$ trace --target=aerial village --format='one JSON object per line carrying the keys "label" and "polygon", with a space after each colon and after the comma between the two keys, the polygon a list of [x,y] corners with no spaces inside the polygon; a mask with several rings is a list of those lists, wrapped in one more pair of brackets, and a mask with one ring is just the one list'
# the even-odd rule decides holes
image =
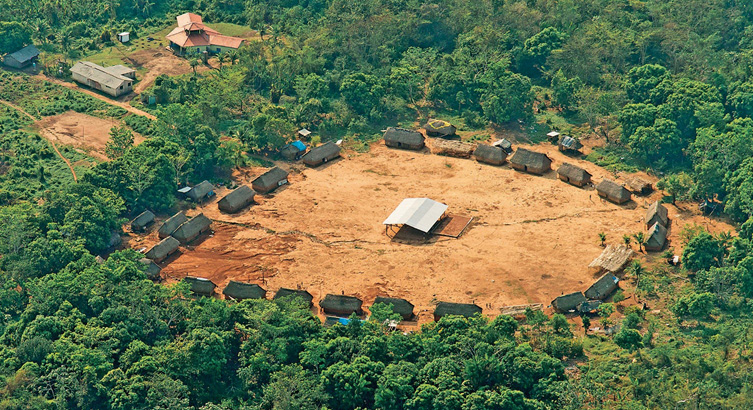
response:
{"label": "aerial village", "polygon": [[[347,323],[354,317],[365,318],[372,303],[390,303],[405,323],[391,323],[395,327],[439,319],[445,315],[522,315],[531,310],[557,311],[572,317],[596,313],[599,306],[619,289],[623,271],[637,253],[627,244],[603,244],[603,250],[590,262],[575,267],[581,272],[576,280],[554,282],[555,292],[533,294],[527,289],[509,303],[474,292],[432,293],[429,301],[424,294],[417,303],[410,289],[391,291],[383,286],[372,287],[369,292],[347,291],[337,286],[337,280],[299,280],[308,277],[305,273],[286,279],[284,272],[246,274],[238,269],[206,276],[207,265],[180,266],[180,274],[172,268],[207,244],[219,228],[238,227],[260,230],[254,216],[256,208],[268,212],[277,199],[294,188],[304,191],[316,173],[327,173],[335,192],[344,177],[335,175],[334,169],[352,160],[353,154],[342,151],[342,141],[311,145],[314,133],[302,128],[277,154],[276,166],[253,171],[253,178],[239,181],[233,188],[215,186],[208,181],[177,189],[187,208],[172,215],[157,215],[146,208],[127,225],[127,245],[118,237],[112,239],[115,246],[132,246],[144,254],[142,261],[150,278],[154,280],[184,281],[197,297],[217,297],[231,300],[297,297],[322,316],[326,324]],[[390,150],[401,153],[390,156],[392,161],[414,160],[417,155],[437,158],[425,160],[449,169],[455,166],[449,159],[463,161],[507,180],[525,175],[531,185],[556,178],[560,184],[556,191],[570,190],[569,195],[585,194],[591,204],[601,204],[599,212],[626,211],[645,234],[639,250],[655,254],[667,250],[671,230],[669,212],[647,176],[631,176],[620,182],[599,168],[599,179],[593,176],[595,166],[579,159],[583,145],[576,139],[553,130],[545,136],[557,152],[542,152],[541,146],[515,146],[506,138],[485,142],[462,141],[452,123],[439,119],[430,119],[417,130],[388,126],[374,155],[384,155]],[[444,191],[452,188],[456,178],[450,177],[442,181],[443,189],[416,189],[412,195],[394,199],[387,189],[378,201],[394,206],[391,211],[374,217],[383,218],[380,245],[416,252],[451,241],[462,243],[485,225],[504,221],[500,213],[477,215],[477,210],[453,201]],[[216,55],[241,47],[246,39],[224,35],[205,24],[199,15],[187,13],[177,17],[176,26],[166,36],[168,50],[178,57]],[[121,64],[104,66],[88,61],[78,61],[70,68],[71,78],[82,86],[115,98],[135,93],[136,70]],[[15,69],[35,68],[40,52],[35,46],[30,45],[4,57],[4,64]],[[308,213],[307,209],[286,206],[272,213]],[[121,44],[130,42],[130,33],[124,31],[116,37]],[[500,250],[510,246],[504,242],[489,244],[487,238],[481,242]],[[669,255],[668,263],[679,264],[678,256]],[[463,283],[457,279],[445,291]],[[550,210],[569,206],[565,201]],[[565,234],[562,246],[566,248],[569,238]],[[358,242],[359,238],[350,238],[341,242]],[[515,264],[515,256],[511,254],[508,263]],[[538,269],[548,269],[542,260]],[[233,250],[226,250],[231,260]],[[493,189],[506,189],[504,184]]]}

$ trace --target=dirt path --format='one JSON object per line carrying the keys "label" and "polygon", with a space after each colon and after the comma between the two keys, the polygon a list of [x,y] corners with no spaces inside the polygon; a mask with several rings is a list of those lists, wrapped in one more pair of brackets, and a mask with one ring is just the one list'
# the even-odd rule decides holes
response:
{"label": "dirt path", "polygon": [[[63,156],[52,139],[55,137],[53,134],[53,138],[46,136],[48,141],[50,142],[58,156],[66,163],[70,170],[73,176],[75,182],[77,182],[77,176],[69,160]],[[9,102],[0,99],[0,103],[1,103],[20,112],[36,122],[36,118],[21,108]],[[52,133],[46,130],[42,129],[40,130],[43,134],[46,133]]]}
{"label": "dirt path", "polygon": [[144,116],[153,120],[157,120],[155,116],[142,110],[136,108],[124,102],[119,101],[106,97],[91,90],[78,86],[78,85],[43,75],[38,73],[37,77],[43,80],[85,93],[106,103],[120,107],[134,114]]}

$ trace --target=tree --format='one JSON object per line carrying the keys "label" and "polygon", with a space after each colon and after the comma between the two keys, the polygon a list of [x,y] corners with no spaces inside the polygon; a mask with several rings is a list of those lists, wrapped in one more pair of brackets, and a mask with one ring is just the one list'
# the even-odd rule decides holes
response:
{"label": "tree", "polygon": [[586,315],[582,315],[581,317],[583,326],[584,328],[584,334],[588,334],[589,329],[591,325],[591,319],[590,317]]}
{"label": "tree", "polygon": [[124,126],[116,126],[111,128],[110,133],[110,140],[106,143],[105,152],[108,158],[113,159],[121,158],[127,151],[133,147],[134,141],[132,131]]}
{"label": "tree", "polygon": [[563,74],[562,70],[558,70],[552,78],[551,85],[553,92],[553,101],[557,106],[566,111],[572,110],[577,106],[578,100],[578,91],[584,85],[578,77],[568,78]]}
{"label": "tree", "polygon": [[694,185],[693,179],[687,172],[681,172],[679,173],[673,173],[664,177],[657,182],[657,188],[666,191],[671,196],[673,205],[675,205],[677,200],[689,200],[692,196]]}
{"label": "tree", "polygon": [[649,101],[652,91],[663,81],[669,78],[669,72],[662,66],[654,64],[648,64],[639,67],[635,67],[630,70],[627,75],[627,79],[625,83],[625,88],[628,98],[637,103],[644,103]]}
{"label": "tree", "polygon": [[643,232],[638,232],[634,234],[633,233],[633,238],[635,241],[639,246],[639,252],[643,252],[642,247],[645,243],[646,240],[645,235]]}
{"label": "tree", "polygon": [[614,340],[615,344],[616,344],[622,348],[634,351],[638,349],[643,347],[642,336],[637,330],[628,328],[629,327],[624,327],[615,335]]}
{"label": "tree", "polygon": [[630,247],[630,245],[632,241],[632,237],[628,234],[624,234],[622,238],[623,238],[623,241],[626,246]]}
{"label": "tree", "polygon": [[508,70],[508,62],[500,61],[492,64],[490,68],[480,79],[479,83],[481,94],[481,103],[484,114],[489,121],[500,124],[519,119],[527,119],[532,115],[533,97],[530,79],[517,73],[513,73]]}
{"label": "tree", "polygon": [[614,304],[610,303],[603,303],[597,309],[598,313],[601,318],[600,323],[606,328],[612,325],[612,320],[611,322],[610,316],[615,312],[615,308]]}
{"label": "tree", "polygon": [[604,247],[605,247],[605,242],[607,238],[606,234],[603,232],[599,232],[598,235],[601,242],[601,246]]}
{"label": "tree", "polygon": [[196,69],[199,65],[200,63],[199,59],[195,57],[191,57],[188,61],[189,65],[191,68],[193,72],[193,75],[196,76]]}
{"label": "tree", "polygon": [[692,271],[696,271],[708,269],[714,266],[721,266],[723,259],[725,250],[720,242],[709,233],[704,230],[691,238],[683,250],[682,260],[686,268]]}
{"label": "tree", "polygon": [[0,38],[0,55],[14,52],[22,48],[26,45],[31,44],[31,29],[26,25],[16,21],[0,21],[0,32],[4,34]]}

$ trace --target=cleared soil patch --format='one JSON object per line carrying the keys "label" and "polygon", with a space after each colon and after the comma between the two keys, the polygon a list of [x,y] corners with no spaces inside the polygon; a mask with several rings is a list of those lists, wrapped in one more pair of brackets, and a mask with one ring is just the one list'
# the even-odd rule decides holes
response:
{"label": "cleared soil patch", "polygon": [[[594,279],[586,266],[603,251],[597,233],[605,232],[609,243],[620,243],[623,235],[641,231],[646,208],[651,201],[662,197],[660,192],[621,207],[601,200],[592,188],[581,189],[557,180],[554,171],[542,177],[516,172],[507,166],[497,167],[480,164],[474,161],[392,149],[376,144],[368,154],[349,154],[322,167],[294,172],[289,177],[291,184],[271,195],[257,196],[257,204],[235,216],[218,212],[216,200],[188,213],[192,215],[201,212],[214,220],[214,234],[202,239],[165,266],[163,276],[169,283],[188,275],[208,277],[222,288],[232,279],[259,283],[272,294],[280,287],[304,287],[319,301],[327,293],[354,295],[371,304],[377,295],[406,298],[415,305],[420,321],[428,321],[436,300],[479,304],[487,314],[497,315],[503,306],[542,303],[547,307],[555,296],[588,288]],[[449,212],[475,218],[459,239],[439,237],[418,244],[393,241],[386,234],[381,221],[406,197],[428,197],[449,205]],[[733,229],[730,225],[703,217],[688,204],[684,210],[668,205],[672,225],[670,234],[671,246],[679,246],[678,234],[685,223],[700,223],[714,232]],[[615,176],[591,163],[563,156],[553,145],[536,145],[532,149],[548,153],[554,160],[555,170],[564,160],[582,166],[594,175],[594,181]],[[145,247],[157,241],[156,231],[136,240]],[[265,169],[250,169],[239,182],[248,183]],[[221,198],[228,192],[221,189],[216,197]]]}
{"label": "cleared soil patch", "polygon": [[[111,119],[103,119],[72,111],[61,114],[44,118],[36,123],[43,135],[55,144],[70,145],[85,151],[94,157],[103,160],[107,160],[105,153],[105,147],[110,138],[109,134],[111,127],[119,125],[119,122]],[[134,132],[134,139],[136,144],[143,142],[143,138]]]}
{"label": "cleared soil patch", "polygon": [[[141,50],[130,55],[130,59],[134,61],[138,67],[146,69],[145,73],[140,75],[139,81],[134,88],[135,93],[141,93],[153,84],[155,79],[160,75],[165,74],[171,76],[186,74],[193,71],[187,59],[179,57],[162,47],[149,49]],[[201,63],[197,68],[197,72],[202,72],[210,70],[211,68]]]}

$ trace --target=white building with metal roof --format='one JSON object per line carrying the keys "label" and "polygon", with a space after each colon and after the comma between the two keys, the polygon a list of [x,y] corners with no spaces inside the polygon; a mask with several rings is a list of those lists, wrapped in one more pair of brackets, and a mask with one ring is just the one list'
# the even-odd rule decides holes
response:
{"label": "white building with metal roof", "polygon": [[426,198],[405,198],[383,223],[385,225],[406,225],[411,227],[424,233],[428,233],[432,228],[442,217],[448,208],[448,206],[439,202]]}
{"label": "white building with metal roof", "polygon": [[132,92],[132,86],[135,75],[135,71],[122,65],[111,66],[106,68],[90,62],[77,62],[70,70],[75,81],[87,86],[104,92],[115,97]]}

